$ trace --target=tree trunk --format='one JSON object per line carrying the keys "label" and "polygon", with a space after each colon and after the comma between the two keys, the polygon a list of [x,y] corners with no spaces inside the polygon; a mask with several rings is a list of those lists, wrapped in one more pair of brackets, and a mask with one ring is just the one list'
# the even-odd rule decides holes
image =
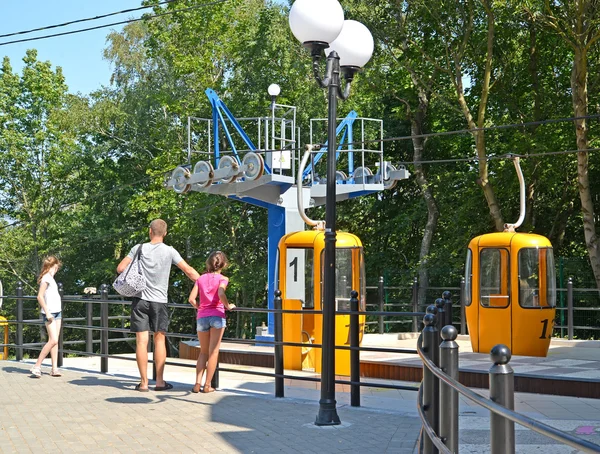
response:
{"label": "tree trunk", "polygon": [[491,2],[485,0],[483,4],[486,12],[488,25],[487,36],[485,69],[483,73],[481,93],[477,113],[477,119],[474,119],[466,101],[463,83],[463,71],[459,61],[455,60],[454,77],[454,82],[460,107],[470,129],[472,129],[475,140],[476,150],[479,161],[479,176],[478,183],[482,189],[489,209],[490,215],[497,231],[503,231],[504,223],[499,205],[488,177],[488,164],[486,150],[485,133],[482,129],[485,125],[485,118],[491,86],[491,77],[493,70],[493,49],[495,33],[495,17],[491,8]]}
{"label": "tree trunk", "polygon": [[428,259],[439,217],[439,211],[430,185],[424,173],[422,164],[421,164],[424,141],[423,137],[415,137],[423,134],[423,124],[429,104],[429,100],[426,92],[420,91],[419,96],[419,107],[417,113],[411,117],[411,130],[414,153],[413,159],[414,163],[416,181],[427,207],[427,220],[423,234],[421,245],[419,258],[418,273],[420,287],[425,290],[419,293],[419,306],[425,305],[426,293],[429,284]]}
{"label": "tree trunk", "polygon": [[[589,256],[597,287],[600,288],[600,253],[598,245],[598,238],[595,227],[593,202],[590,190],[588,167],[588,129],[586,119],[582,118],[575,120],[575,127],[577,146],[577,160],[578,164],[577,169],[578,188],[580,197],[583,219],[584,235]],[[571,84],[574,113],[575,117],[583,117],[587,115],[588,111],[587,80],[587,53],[585,47],[579,46],[575,48],[573,68],[571,76]]]}

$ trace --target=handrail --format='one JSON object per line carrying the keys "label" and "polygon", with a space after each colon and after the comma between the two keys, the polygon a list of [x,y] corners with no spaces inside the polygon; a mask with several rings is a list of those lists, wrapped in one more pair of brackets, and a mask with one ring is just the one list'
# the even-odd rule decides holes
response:
{"label": "handrail", "polygon": [[419,336],[417,343],[417,352],[424,364],[435,376],[458,392],[472,401],[496,414],[500,415],[510,420],[555,440],[591,454],[599,452],[600,446],[595,444],[563,432],[555,428],[513,411],[479,395],[447,375],[440,369],[422,352],[422,336]]}
{"label": "handrail", "polygon": [[423,384],[421,383],[418,391],[417,404],[417,408],[424,430],[426,431],[429,438],[440,452],[444,454],[453,454],[448,447],[443,443],[441,439],[435,432],[427,420],[422,407],[421,404],[423,397]]}

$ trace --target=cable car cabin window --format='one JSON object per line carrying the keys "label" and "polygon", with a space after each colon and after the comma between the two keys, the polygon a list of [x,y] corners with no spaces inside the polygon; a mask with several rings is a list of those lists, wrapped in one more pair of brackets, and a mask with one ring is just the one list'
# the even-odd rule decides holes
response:
{"label": "cable car cabin window", "polygon": [[359,267],[360,271],[359,284],[359,291],[358,289],[359,297],[359,311],[366,311],[366,278],[364,258],[363,249],[359,248],[355,250],[358,254],[359,258]]}
{"label": "cable car cabin window", "polygon": [[[546,303],[548,307],[556,307],[557,296],[556,283],[555,264],[553,255],[553,251],[550,247],[544,250],[546,255],[546,268],[545,272],[546,278]],[[540,304],[544,304],[543,299]]]}
{"label": "cable car cabin window", "polygon": [[470,306],[472,299],[471,285],[472,269],[472,253],[470,249],[467,250],[467,255],[465,263],[465,275],[464,277],[465,281],[464,302],[465,306]]}
{"label": "cable car cabin window", "polygon": [[314,309],[314,281],[313,283],[314,256],[313,249],[303,248],[288,248],[286,254],[287,254],[286,261],[286,299],[294,299],[302,301],[302,307],[308,309]]}
{"label": "cable car cabin window", "polygon": [[509,252],[505,249],[486,248],[480,251],[480,301],[482,306],[493,308],[505,308],[509,306],[510,302],[510,297],[509,290],[510,286],[509,265]]}
{"label": "cable car cabin window", "polygon": [[[335,263],[336,261],[335,280],[335,290],[336,310],[345,311],[350,311],[350,294],[352,290],[353,262],[352,257],[352,253],[355,248],[336,248]],[[324,278],[325,254],[323,249],[321,263],[321,303],[323,306],[324,292]]]}
{"label": "cable car cabin window", "polygon": [[525,308],[554,307],[556,304],[556,283],[555,278],[553,253],[552,249],[546,248],[526,248],[519,251],[518,269],[519,271],[519,304]]}

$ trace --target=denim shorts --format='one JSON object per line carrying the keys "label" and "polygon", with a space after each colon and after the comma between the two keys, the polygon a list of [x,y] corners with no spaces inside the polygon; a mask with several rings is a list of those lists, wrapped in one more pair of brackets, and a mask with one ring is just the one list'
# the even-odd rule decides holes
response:
{"label": "denim shorts", "polygon": [[[53,312],[55,313],[51,313],[51,314],[55,320],[61,320],[62,318],[62,312]],[[43,316],[43,322],[46,323],[48,322],[48,318],[47,318],[46,314],[42,314]]]}
{"label": "denim shorts", "polygon": [[218,316],[210,316],[206,317],[202,317],[197,319],[197,332],[204,332],[208,331],[212,328],[218,329],[222,329],[226,327],[226,319]]}

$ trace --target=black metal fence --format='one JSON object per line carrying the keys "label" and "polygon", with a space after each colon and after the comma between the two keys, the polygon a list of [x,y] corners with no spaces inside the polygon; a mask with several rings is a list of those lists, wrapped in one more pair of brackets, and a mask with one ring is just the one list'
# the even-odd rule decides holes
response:
{"label": "black metal fence", "polygon": [[[135,361],[135,359],[122,356],[110,351],[109,346],[118,343],[135,344],[135,337],[129,337],[129,331],[124,322],[130,319],[128,308],[132,302],[117,295],[110,295],[108,285],[101,285],[99,295],[87,297],[65,295],[59,282],[59,290],[63,303],[63,319],[59,340],[58,366],[62,367],[64,355],[96,356],[100,358],[100,372],[107,373],[109,369],[109,358]],[[304,310],[281,310],[281,298],[275,298],[275,309],[253,308],[236,308],[236,312],[262,314],[275,313],[275,334],[273,342],[261,340],[261,344],[272,344],[274,348],[275,369],[274,373],[254,370],[240,370],[219,365],[212,382],[213,387],[218,387],[219,371],[250,374],[275,377],[276,397],[283,397],[284,379],[292,379],[319,382],[321,378],[284,374],[283,369],[283,345],[303,347],[303,343],[283,342],[282,314],[301,314]],[[24,329],[40,328],[44,324],[40,318],[25,318],[24,314],[30,312],[37,307],[36,296],[27,296],[23,294],[23,287],[19,284],[15,295],[5,295],[5,300],[15,300],[15,318],[7,320],[8,327],[14,326],[14,343],[0,344],[14,350],[16,361],[24,360],[24,351],[40,351],[45,342],[24,342]],[[412,385],[375,383],[359,380],[359,351],[383,351],[383,349],[359,347],[358,299],[354,297],[351,303],[356,305],[356,311],[339,311],[335,314],[351,316],[351,347],[340,346],[335,348],[342,350],[351,350],[351,380],[336,379],[334,383],[350,385],[352,405],[360,406],[360,387],[374,387],[416,391],[417,387]],[[373,310],[372,315],[379,316],[408,317],[421,317],[425,312],[397,312],[387,311],[383,314]],[[166,333],[167,339],[196,340],[196,334]],[[223,342],[255,345],[255,340],[223,337]],[[171,310],[186,310],[192,315],[193,307],[188,304],[167,304]],[[416,349],[392,349],[386,348],[384,352],[417,354]],[[173,361],[167,361],[166,365],[175,365],[194,368],[195,365]],[[85,316],[69,317],[69,313],[81,314],[84,309]],[[312,343],[311,348],[323,348],[320,344]],[[74,334],[83,331],[85,336]],[[319,314],[319,309],[312,313]],[[130,351],[136,351],[133,346]]]}
{"label": "black metal fence", "polygon": [[[421,321],[414,318],[386,316],[386,311],[424,311],[428,304],[435,299],[444,291],[450,291],[452,300],[460,303],[460,310],[455,310],[453,315],[452,324],[458,328],[460,334],[468,334],[464,309],[462,302],[465,291],[463,278],[458,287],[423,287],[419,285],[418,279],[414,278],[411,286],[392,286],[386,285],[383,275],[376,286],[367,286],[367,332],[383,334],[389,332],[420,332]],[[569,277],[565,288],[557,288],[557,299],[556,316],[554,326],[554,337],[566,338],[570,340],[577,339],[600,339],[600,293],[599,289],[581,288],[574,288],[573,278]],[[376,315],[370,311],[377,311],[380,315]]]}

